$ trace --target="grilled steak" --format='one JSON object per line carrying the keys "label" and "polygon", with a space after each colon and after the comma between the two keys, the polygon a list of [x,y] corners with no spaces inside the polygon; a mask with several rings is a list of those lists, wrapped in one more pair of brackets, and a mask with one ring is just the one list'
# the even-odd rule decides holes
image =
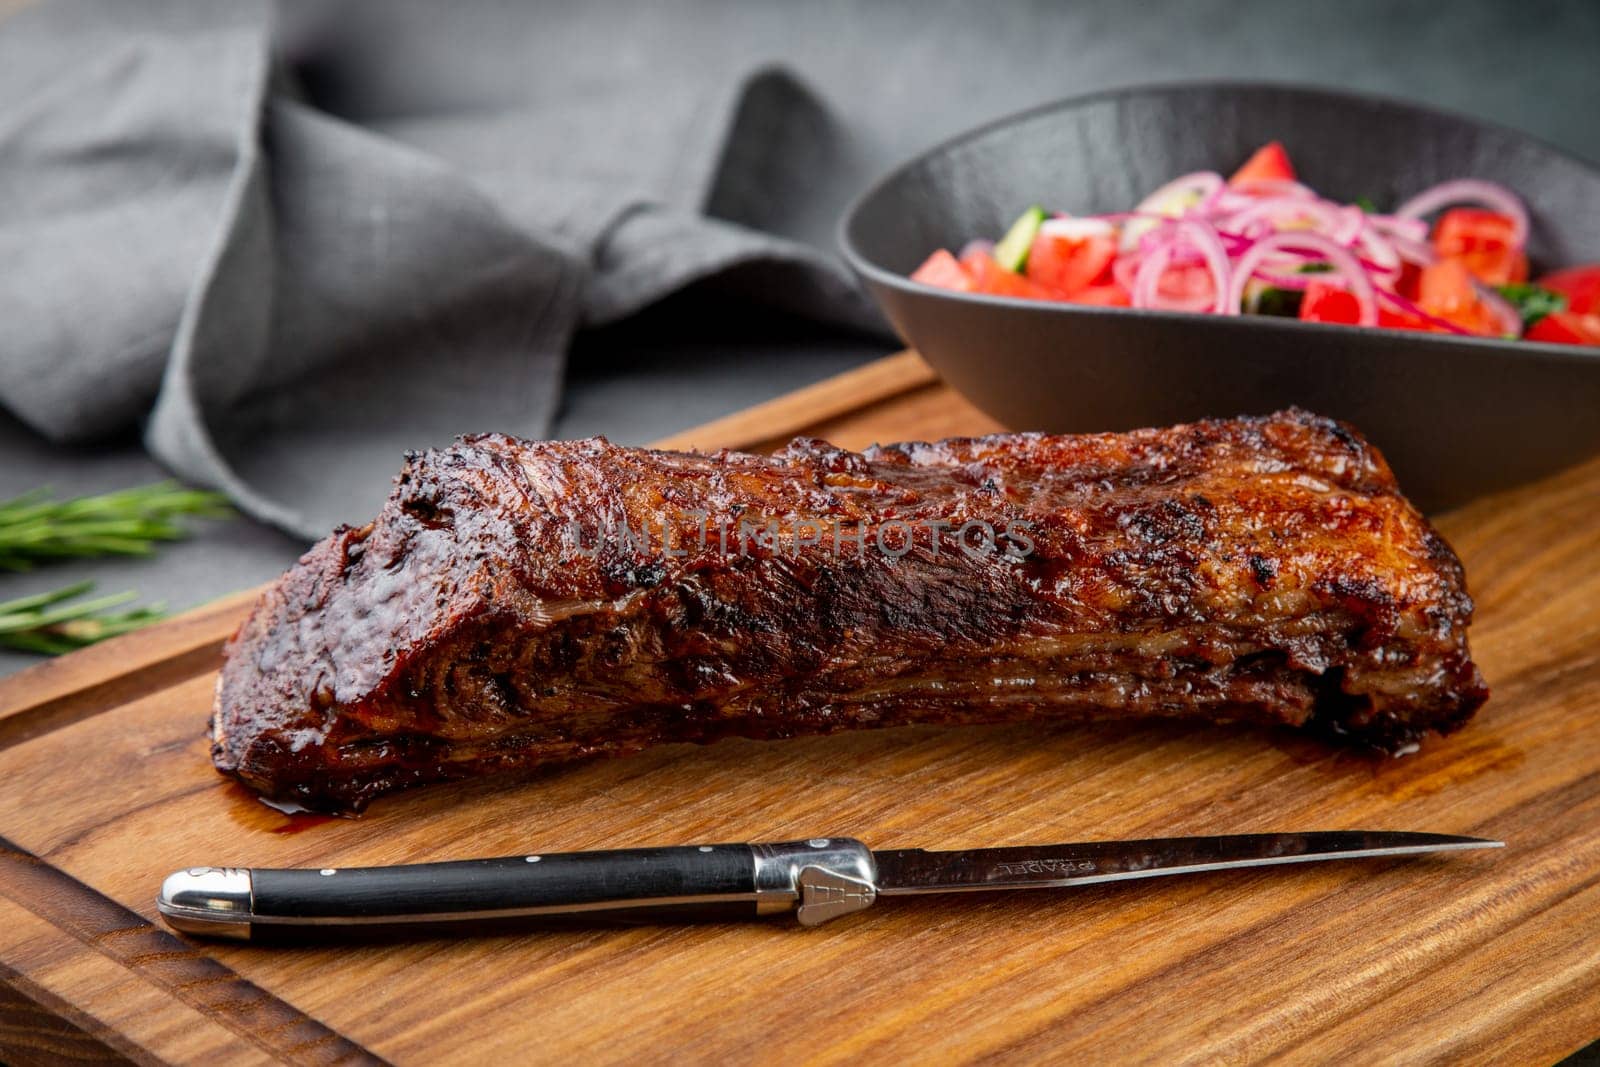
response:
{"label": "grilled steak", "polygon": [[1316,727],[1390,749],[1462,725],[1488,695],[1465,641],[1472,606],[1457,556],[1401,494],[1382,457],[1346,425],[1296,411],[1104,436],[1004,435],[848,451],[801,439],[776,456],[683,454],[616,447],[603,440],[534,443],[489,434],[411,457],[375,522],[333,532],[264,593],[227,649],[211,724],[215,765],[268,797],[321,809],[354,809],[395,788],[677,742],[770,738],[904,724],[1164,716]]}

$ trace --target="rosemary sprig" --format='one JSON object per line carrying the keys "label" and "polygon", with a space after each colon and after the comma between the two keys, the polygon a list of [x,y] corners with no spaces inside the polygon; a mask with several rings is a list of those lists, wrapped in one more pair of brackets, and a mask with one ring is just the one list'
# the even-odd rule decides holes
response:
{"label": "rosemary sprig", "polygon": [[170,481],[109,493],[66,500],[53,500],[47,490],[37,490],[0,502],[0,570],[23,571],[42,561],[114,555],[141,556],[151,555],[157,542],[181,539],[185,531],[176,520],[184,516],[218,518],[231,514],[224,497],[213,492],[187,489]]}
{"label": "rosemary sprig", "polygon": [[125,633],[162,618],[164,613],[159,605],[138,608],[123,612],[109,611],[137,597],[135,593],[127,592],[69,603],[94,589],[92,582],[84,581],[52,591],[0,603],[0,645],[18,650],[53,655],[73,650],[119,634]]}
{"label": "rosemary sprig", "polygon": [[[233,514],[222,495],[165,482],[97,495],[57,501],[44,488],[0,502],[0,571],[27,571],[40,562],[107,556],[148,556],[159,543],[181,539],[187,533],[178,520],[185,517],[220,518]],[[114,611],[137,597],[133,591],[81,600],[94,586],[86,581],[44,593],[0,603],[0,646],[49,655],[70,651],[138,628],[165,616],[159,605]]]}

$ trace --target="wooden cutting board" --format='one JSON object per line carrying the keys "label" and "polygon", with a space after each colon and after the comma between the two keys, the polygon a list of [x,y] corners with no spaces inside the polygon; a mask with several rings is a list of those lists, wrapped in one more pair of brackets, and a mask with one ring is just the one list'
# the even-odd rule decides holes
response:
{"label": "wooden cutting board", "polygon": [[[816,1062],[935,1060],[1331,1061],[1548,1062],[1600,1036],[1600,462],[1443,517],[1442,527],[1464,557],[1480,609],[1471,640],[1495,696],[1471,727],[1401,760],[1369,758],[1269,731],[1155,724],[907,729],[777,743],[732,741],[552,770],[531,781],[438,787],[378,802],[359,820],[291,819],[266,808],[212,772],[203,735],[219,646],[248,606],[243,597],[0,680],[0,1059],[15,1065],[66,1058],[251,1062]],[[1504,838],[1506,850],[1432,860],[1340,864],[1057,891],[891,902],[815,931],[764,925],[586,930],[384,946],[284,950],[190,941],[164,931],[152,905],[161,876],[182,865],[357,865],[628,845],[853,835],[879,846],[953,847],[1171,834],[1358,827],[1420,829]],[[673,439],[671,445],[767,447],[798,432],[847,445],[995,430],[907,353]]]}

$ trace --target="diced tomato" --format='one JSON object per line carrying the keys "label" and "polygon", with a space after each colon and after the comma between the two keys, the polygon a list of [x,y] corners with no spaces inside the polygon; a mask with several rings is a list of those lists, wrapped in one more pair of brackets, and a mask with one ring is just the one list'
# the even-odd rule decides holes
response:
{"label": "diced tomato", "polygon": [[1600,313],[1581,314],[1571,311],[1550,313],[1541,319],[1524,334],[1525,339],[1563,344],[1600,345]]}
{"label": "diced tomato", "polygon": [[1296,173],[1281,142],[1273,141],[1259,148],[1229,179],[1230,186],[1245,182],[1265,180],[1296,180]]}
{"label": "diced tomato", "polygon": [[911,276],[911,280],[935,287],[958,291],[973,291],[974,285],[973,278],[950,251],[942,249],[932,254]]}
{"label": "diced tomato", "polygon": [[1120,285],[1114,282],[1086,286],[1066,298],[1069,302],[1102,306],[1131,307],[1130,293]]}
{"label": "diced tomato", "polygon": [[1547,275],[1537,281],[1540,286],[1564,294],[1568,299],[1567,312],[1581,315],[1600,311],[1600,263],[1566,268]]}
{"label": "diced tomato", "polygon": [[1435,226],[1432,239],[1435,250],[1443,257],[1459,259],[1476,277],[1487,284],[1498,285],[1526,281],[1528,274],[1528,262],[1524,253],[1512,245],[1513,220],[1506,215],[1478,208],[1453,208],[1442,215]]}
{"label": "diced tomato", "polygon": [[1096,234],[1079,237],[1063,236],[1042,232],[1035,238],[1029,253],[1025,270],[1029,279],[1064,296],[1070,296],[1087,286],[1109,280],[1110,267],[1118,249],[1115,233]]}
{"label": "diced tomato", "polygon": [[1360,303],[1354,295],[1341,287],[1322,281],[1312,281],[1306,286],[1300,307],[1299,318],[1303,321],[1357,325],[1360,317]]}
{"label": "diced tomato", "polygon": [[1453,260],[1435,262],[1424,269],[1419,278],[1418,294],[1419,302],[1426,304],[1430,312],[1458,309],[1477,297],[1471,276],[1462,264]]}
{"label": "diced tomato", "polygon": [[1487,336],[1499,336],[1500,325],[1497,317],[1481,298],[1473,282],[1473,276],[1462,262],[1456,259],[1441,259],[1423,270],[1420,277],[1417,302],[1426,313],[1448,321],[1472,333]]}
{"label": "diced tomato", "polygon": [[1215,298],[1215,283],[1208,268],[1199,263],[1167,268],[1157,283],[1157,295],[1172,301],[1199,301]]}
{"label": "diced tomato", "polygon": [[1442,326],[1415,315],[1385,306],[1380,300],[1378,311],[1378,326],[1386,328],[1426,332],[1450,333]]}
{"label": "diced tomato", "polygon": [[1047,300],[1056,299],[1051,291],[1021,275],[1007,270],[1000,266],[989,252],[975,250],[966,254],[960,262],[972,279],[973,291],[991,295],[1028,299]]}

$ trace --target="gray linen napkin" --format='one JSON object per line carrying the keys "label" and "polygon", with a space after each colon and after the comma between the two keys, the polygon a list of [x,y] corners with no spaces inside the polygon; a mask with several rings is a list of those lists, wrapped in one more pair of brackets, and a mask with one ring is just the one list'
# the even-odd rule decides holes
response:
{"label": "gray linen napkin", "polygon": [[92,441],[142,426],[148,450],[182,477],[226,491],[246,512],[303,537],[373,513],[406,449],[441,443],[462,432],[493,429],[535,436],[546,432],[558,401],[564,354],[575,328],[622,318],[697,280],[719,276],[748,299],[857,329],[882,325],[838,262],[806,245],[751,228],[770,210],[769,196],[804,194],[778,177],[827,158],[831,128],[816,99],[782,69],[752,69],[731,82],[712,74],[640,97],[616,93],[491,110],[449,107],[356,124],[314,110],[274,55],[271,9],[260,3],[49,0],[0,24],[0,404],[56,442]]}

